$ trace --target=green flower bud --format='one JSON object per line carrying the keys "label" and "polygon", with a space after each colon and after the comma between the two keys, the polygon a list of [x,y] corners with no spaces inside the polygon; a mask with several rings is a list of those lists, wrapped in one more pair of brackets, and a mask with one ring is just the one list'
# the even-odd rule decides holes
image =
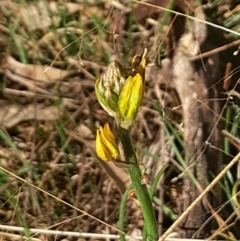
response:
{"label": "green flower bud", "polygon": [[103,73],[102,78],[103,84],[105,88],[110,88],[112,92],[118,96],[119,96],[121,90],[126,80],[127,76],[127,71],[116,61],[112,61],[114,62],[110,63],[105,73]]}
{"label": "green flower bud", "polygon": [[98,100],[102,107],[107,111],[110,116],[116,117],[116,113],[118,110],[118,98],[122,88],[126,80],[127,76],[127,72],[117,61],[113,61],[108,67],[106,71],[102,74],[100,78],[98,78],[95,84],[95,92]]}

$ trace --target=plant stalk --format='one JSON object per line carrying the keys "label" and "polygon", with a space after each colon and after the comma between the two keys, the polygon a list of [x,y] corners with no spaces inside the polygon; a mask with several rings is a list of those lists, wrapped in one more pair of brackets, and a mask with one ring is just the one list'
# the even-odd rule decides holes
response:
{"label": "plant stalk", "polygon": [[146,186],[146,185],[141,183],[142,179],[142,175],[139,166],[131,140],[129,133],[129,130],[119,127],[119,133],[125,154],[126,162],[129,163],[128,171],[130,175],[132,182],[134,188],[136,193],[137,198],[141,206],[142,213],[144,218],[145,226],[147,233],[147,237],[149,241],[157,241],[158,239],[158,229],[156,220],[151,200],[148,190]]}

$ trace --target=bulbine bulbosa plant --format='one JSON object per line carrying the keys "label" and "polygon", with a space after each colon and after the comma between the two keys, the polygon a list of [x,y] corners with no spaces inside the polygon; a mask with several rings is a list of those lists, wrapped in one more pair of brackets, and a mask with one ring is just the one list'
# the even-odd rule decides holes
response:
{"label": "bulbine bulbosa plant", "polygon": [[[120,140],[122,144],[125,156],[125,160],[120,160],[118,146],[114,135],[108,123],[98,129],[96,136],[96,152],[99,158],[107,162],[112,160],[118,167],[127,168],[131,178],[133,188],[140,205],[144,219],[144,239],[154,241],[158,239],[158,228],[151,200],[152,196],[146,186],[143,177],[142,169],[136,157],[130,136],[130,130],[142,101],[144,93],[144,89],[145,69],[147,65],[147,61],[146,57],[147,51],[145,48],[143,54],[134,56],[132,60],[132,66],[131,70],[123,68],[116,60],[110,63],[105,72],[96,80],[95,87],[95,92],[98,100],[103,109],[111,116],[115,119],[118,129]],[[120,234],[121,240],[125,240],[124,234]]]}

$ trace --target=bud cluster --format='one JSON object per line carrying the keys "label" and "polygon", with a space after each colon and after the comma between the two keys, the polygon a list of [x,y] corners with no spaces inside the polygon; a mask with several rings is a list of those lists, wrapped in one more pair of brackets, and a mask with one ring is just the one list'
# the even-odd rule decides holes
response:
{"label": "bud cluster", "polygon": [[113,61],[108,67],[106,71],[96,80],[95,87],[95,92],[98,100],[101,105],[106,112],[117,120],[118,124],[124,128],[128,129],[131,125],[136,115],[138,109],[142,101],[143,95],[145,73],[145,69],[147,64],[146,55],[146,48],[143,54],[134,56],[132,60],[132,70],[130,74],[128,70],[123,68],[117,61]]}
{"label": "bud cluster", "polygon": [[[95,89],[96,96],[100,104],[109,115],[115,118],[117,125],[127,130],[131,127],[143,98],[144,90],[145,69],[147,64],[146,56],[147,50],[145,49],[143,54],[134,56],[132,60],[132,67],[131,71],[124,68],[116,61],[110,63],[106,71],[96,80]],[[108,122],[103,129],[101,126],[97,131],[96,148],[97,154],[101,159],[106,161],[117,160],[119,154],[114,136],[110,129]]]}

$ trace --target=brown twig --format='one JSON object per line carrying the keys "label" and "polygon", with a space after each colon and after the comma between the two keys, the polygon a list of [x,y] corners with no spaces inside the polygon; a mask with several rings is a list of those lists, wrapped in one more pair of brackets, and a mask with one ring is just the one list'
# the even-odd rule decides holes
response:
{"label": "brown twig", "polygon": [[195,61],[203,58],[208,57],[217,53],[221,52],[230,48],[237,45],[240,45],[240,40],[236,40],[236,41],[230,43],[214,49],[204,53],[197,55],[193,57],[191,57],[191,61]]}
{"label": "brown twig", "polygon": [[230,62],[228,62],[226,66],[225,74],[223,84],[223,89],[227,91],[229,86],[230,82],[232,76],[230,74],[232,66],[232,63]]}

